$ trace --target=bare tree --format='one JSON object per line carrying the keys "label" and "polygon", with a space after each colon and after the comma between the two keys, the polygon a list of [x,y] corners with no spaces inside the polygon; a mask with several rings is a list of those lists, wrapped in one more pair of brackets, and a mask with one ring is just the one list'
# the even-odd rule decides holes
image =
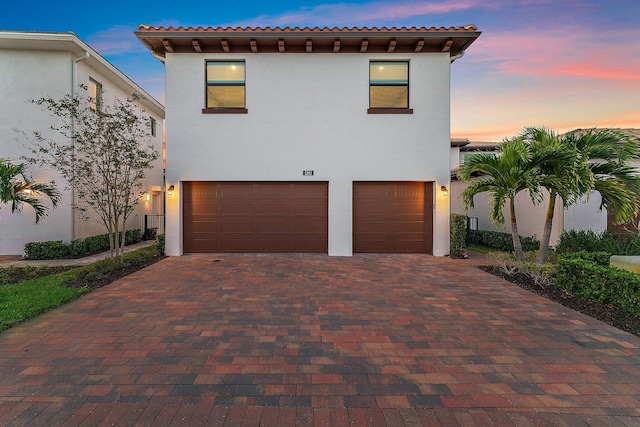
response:
{"label": "bare tree", "polygon": [[60,99],[54,99],[49,96],[29,101],[44,108],[57,118],[59,125],[50,126],[61,137],[55,138],[46,137],[40,132],[34,132],[29,139],[30,157],[24,157],[30,164],[39,164],[58,171],[68,184],[67,188],[73,187],[79,203],[74,208],[85,220],[93,218],[103,223],[110,237],[111,256],[121,259],[124,253],[126,222],[138,202],[145,171],[153,167],[153,162],[159,157],[159,153],[148,140],[148,117],[135,104],[141,97],[134,95],[124,100],[116,100],[110,105],[103,105],[104,95],[100,89],[96,97],[67,95]]}

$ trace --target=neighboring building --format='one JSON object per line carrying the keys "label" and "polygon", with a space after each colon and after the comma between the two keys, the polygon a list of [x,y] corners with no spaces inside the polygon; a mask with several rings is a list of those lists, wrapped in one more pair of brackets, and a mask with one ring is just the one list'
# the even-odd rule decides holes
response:
{"label": "neighboring building", "polygon": [[[600,210],[601,197],[598,192],[594,192],[580,203],[565,208],[559,199],[555,207],[554,220],[550,242],[552,246],[556,244],[562,232],[570,230],[591,230],[599,233],[608,230],[616,232],[630,231],[637,232],[636,226],[640,220],[640,216],[636,219],[635,224],[613,225],[614,211]],[[492,153],[498,150],[500,142],[473,142],[466,139],[452,139],[451,144],[452,157],[451,212],[466,214],[470,217],[477,218],[478,228],[482,230],[492,230],[509,232],[508,223],[505,228],[497,227],[491,223],[489,200],[486,194],[480,194],[475,197],[475,209],[465,210],[460,197],[461,193],[468,184],[457,180],[457,170],[467,156],[476,153]],[[518,221],[518,227],[520,235],[541,237],[548,204],[548,195],[545,191],[545,198],[541,204],[533,205],[528,195],[524,192],[516,197],[516,213]],[[640,129],[612,129],[635,139],[640,141]],[[577,129],[571,132],[586,132],[587,130]],[[504,214],[508,221],[508,212],[505,206]],[[635,164],[640,169],[640,159]],[[457,165],[453,160],[459,159]]]}
{"label": "neighboring building", "polygon": [[135,35],[166,65],[167,141],[167,214],[166,249],[169,256],[189,252],[317,252],[349,257],[353,252],[421,252],[444,256],[449,250],[449,199],[440,188],[450,184],[450,66],[480,34],[474,26],[451,28],[314,29],[284,28],[165,28],[141,26]]}
{"label": "neighboring building", "polygon": [[[14,129],[30,134],[37,130],[49,137],[61,137],[49,128],[58,122],[46,111],[27,101],[48,96],[61,99],[66,94],[77,93],[79,85],[86,85],[89,91],[95,91],[101,86],[105,92],[104,104],[109,104],[114,97],[124,98],[134,93],[140,94],[145,98],[139,102],[139,106],[146,111],[155,127],[149,130],[149,138],[161,153],[164,115],[164,107],[72,33],[55,33],[0,31],[0,67],[2,75],[0,82],[0,97],[3,101],[0,106],[0,157],[7,158],[16,163],[21,162],[20,157],[29,154],[23,144],[14,140],[20,137]],[[73,196],[72,191],[63,191],[66,184],[57,172],[31,166],[29,170],[35,180],[46,182],[53,180],[63,193],[62,204],[36,225],[33,209],[26,205],[21,213],[11,214],[11,208],[7,205],[0,206],[0,255],[15,255],[23,253],[25,243],[34,241],[61,240],[65,241],[106,232],[102,223],[81,221],[72,208]],[[142,189],[149,194],[149,201],[145,196],[136,210],[137,214],[163,214],[163,176],[162,159],[158,159],[154,169],[148,171]],[[128,228],[134,227],[135,215],[132,215]]]}

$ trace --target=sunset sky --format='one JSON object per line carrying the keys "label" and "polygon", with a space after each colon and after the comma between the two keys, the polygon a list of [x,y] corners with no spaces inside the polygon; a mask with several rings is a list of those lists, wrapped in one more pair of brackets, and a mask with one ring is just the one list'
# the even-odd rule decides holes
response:
{"label": "sunset sky", "polygon": [[33,1],[3,1],[0,22],[0,30],[14,30],[74,32],[94,49],[160,101],[164,103],[164,66],[152,56],[133,34],[139,24],[167,26],[275,26],[304,27],[459,26],[474,23],[483,33],[463,58],[452,64],[452,96],[451,129],[452,137],[465,137],[474,140],[498,141],[516,134],[526,125],[543,125],[562,132],[578,128],[605,127],[640,128],[640,5],[637,0],[409,0],[387,1],[347,0],[342,2],[320,1],[268,1],[246,0],[239,2],[122,1],[94,2],[37,0]]}

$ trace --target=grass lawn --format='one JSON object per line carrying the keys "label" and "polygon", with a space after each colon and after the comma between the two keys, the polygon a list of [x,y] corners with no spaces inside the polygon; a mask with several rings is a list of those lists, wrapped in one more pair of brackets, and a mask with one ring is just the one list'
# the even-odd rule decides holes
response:
{"label": "grass lawn", "polygon": [[497,251],[496,249],[490,248],[486,246],[478,245],[471,244],[466,247],[466,249],[476,252],[481,253],[486,255],[486,254]]}
{"label": "grass lawn", "polygon": [[8,268],[4,276],[18,277],[22,276],[22,282],[0,285],[0,332],[22,322],[77,298],[82,295],[160,260],[162,258],[155,245],[124,254],[124,264],[115,264],[112,259],[101,260],[89,265],[61,272],[51,268],[50,274],[35,278],[31,278],[35,274],[46,274],[46,270],[36,272],[33,267],[15,268],[9,273]]}
{"label": "grass lawn", "polygon": [[19,323],[74,299],[90,291],[88,288],[68,288],[63,284],[75,277],[77,269],[61,273],[29,280],[14,284],[0,286],[0,331],[3,331]]}

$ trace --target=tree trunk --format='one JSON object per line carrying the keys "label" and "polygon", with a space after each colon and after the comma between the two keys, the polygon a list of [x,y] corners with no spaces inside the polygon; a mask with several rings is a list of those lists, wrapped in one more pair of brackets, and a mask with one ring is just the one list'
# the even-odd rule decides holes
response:
{"label": "tree trunk", "polygon": [[515,209],[514,199],[510,199],[509,202],[510,216],[511,230],[514,250],[516,257],[519,261],[524,262],[525,260],[523,249],[519,238]]}
{"label": "tree trunk", "polygon": [[555,208],[555,204],[557,196],[556,192],[552,191],[550,193],[550,198],[546,215],[542,238],[540,242],[540,246],[536,256],[536,260],[537,264],[544,264],[546,260],[550,239],[552,228],[554,212]]}

